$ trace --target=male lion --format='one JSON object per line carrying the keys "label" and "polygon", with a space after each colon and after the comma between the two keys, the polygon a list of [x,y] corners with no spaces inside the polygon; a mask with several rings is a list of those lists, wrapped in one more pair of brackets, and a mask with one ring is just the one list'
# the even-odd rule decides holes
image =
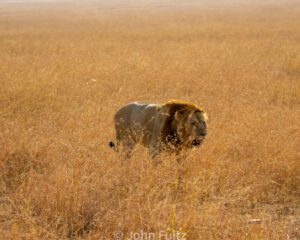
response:
{"label": "male lion", "polygon": [[203,109],[193,104],[177,100],[171,100],[166,103],[161,105],[157,104],[147,104],[134,102],[127,105],[118,110],[114,117],[116,133],[116,144],[110,141],[109,146],[117,150],[121,144],[125,153],[126,157],[130,157],[132,151],[136,143],[140,143],[149,149],[149,153],[153,158],[163,150],[173,152],[177,154],[182,150],[200,146],[202,143],[207,133],[207,116]]}

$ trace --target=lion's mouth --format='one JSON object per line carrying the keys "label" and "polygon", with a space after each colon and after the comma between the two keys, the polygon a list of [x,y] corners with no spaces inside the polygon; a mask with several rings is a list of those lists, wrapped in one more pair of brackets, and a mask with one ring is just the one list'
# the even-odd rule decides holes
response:
{"label": "lion's mouth", "polygon": [[199,147],[202,141],[197,139],[194,139],[192,142],[192,146],[197,147],[198,145]]}

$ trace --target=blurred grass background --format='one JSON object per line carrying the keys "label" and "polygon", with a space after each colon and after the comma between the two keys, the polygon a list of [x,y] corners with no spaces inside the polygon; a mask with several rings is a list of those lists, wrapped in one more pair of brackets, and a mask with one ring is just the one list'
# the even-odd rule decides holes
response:
{"label": "blurred grass background", "polygon": [[[105,7],[99,3],[21,4],[0,4],[0,203],[0,234],[7,239],[73,238],[113,239],[113,232],[120,229],[126,237],[132,232],[181,231],[187,233],[187,239],[298,239],[300,215],[299,109],[300,97],[300,5],[295,1],[256,4],[244,2],[244,4],[231,3],[230,7],[220,6],[215,2],[211,5],[143,5],[137,8],[124,4]],[[190,152],[184,164],[184,195],[177,198],[178,167],[173,156],[161,155],[163,162],[159,167],[152,166],[144,148],[138,146],[132,159],[122,166],[119,156],[106,146],[108,141],[114,138],[113,114],[119,107],[131,101],[140,101],[161,103],[174,98],[190,101],[203,107],[209,115],[209,136],[201,149]]]}

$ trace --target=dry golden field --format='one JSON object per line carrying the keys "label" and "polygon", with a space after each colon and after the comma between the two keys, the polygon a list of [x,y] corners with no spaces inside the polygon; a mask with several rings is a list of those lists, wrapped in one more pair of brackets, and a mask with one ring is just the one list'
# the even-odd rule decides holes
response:
{"label": "dry golden field", "polygon": [[[55,239],[76,238],[114,240],[127,239],[143,240],[166,239],[164,234],[168,233],[168,240],[253,239],[300,239],[300,4],[296,1],[240,2],[199,4],[195,1],[181,3],[175,0],[162,2],[128,3],[120,2],[115,4],[72,2],[12,3],[0,2],[0,239]],[[208,137],[202,147],[189,153],[180,169],[173,156],[161,155],[162,163],[155,168],[143,147],[136,148],[132,159],[122,164],[119,155],[108,148],[108,141],[114,139],[113,115],[118,108],[132,100],[161,103],[174,98],[193,102],[203,107],[209,115]],[[183,172],[183,194],[177,195],[178,173]]]}

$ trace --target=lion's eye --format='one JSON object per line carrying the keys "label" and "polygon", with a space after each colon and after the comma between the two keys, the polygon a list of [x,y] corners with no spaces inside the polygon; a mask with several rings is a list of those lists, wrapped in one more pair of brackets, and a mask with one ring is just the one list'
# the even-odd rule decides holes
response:
{"label": "lion's eye", "polygon": [[190,124],[192,124],[192,126],[196,126],[197,124],[198,123],[194,121]]}

